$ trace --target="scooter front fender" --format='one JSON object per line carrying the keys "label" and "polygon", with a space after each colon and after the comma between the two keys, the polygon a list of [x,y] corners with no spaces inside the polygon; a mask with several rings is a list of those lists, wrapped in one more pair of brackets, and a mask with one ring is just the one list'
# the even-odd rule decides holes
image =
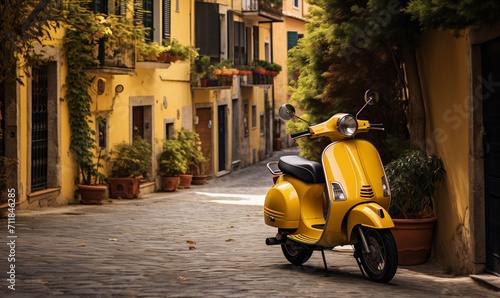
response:
{"label": "scooter front fender", "polygon": [[376,229],[388,229],[394,227],[392,219],[386,210],[379,205],[375,203],[365,203],[356,206],[349,212],[347,222],[347,234],[349,243],[353,243],[352,242],[353,229],[358,225],[360,225]]}

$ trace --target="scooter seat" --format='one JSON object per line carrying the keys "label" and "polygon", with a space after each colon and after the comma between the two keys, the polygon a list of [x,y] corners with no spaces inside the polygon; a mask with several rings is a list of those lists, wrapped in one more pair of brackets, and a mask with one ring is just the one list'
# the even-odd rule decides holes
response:
{"label": "scooter seat", "polygon": [[301,180],[307,183],[325,183],[325,179],[322,166],[320,163],[308,160],[302,157],[295,155],[288,156],[282,156],[279,161],[278,166],[281,171],[285,174],[292,176]]}

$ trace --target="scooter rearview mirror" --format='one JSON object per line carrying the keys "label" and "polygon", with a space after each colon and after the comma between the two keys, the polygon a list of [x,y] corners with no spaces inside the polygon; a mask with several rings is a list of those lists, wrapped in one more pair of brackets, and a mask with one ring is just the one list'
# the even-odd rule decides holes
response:
{"label": "scooter rearview mirror", "polygon": [[368,89],[365,93],[364,99],[366,103],[365,104],[357,113],[355,118],[358,119],[358,116],[364,109],[367,105],[375,105],[379,100],[379,93],[376,91]]}
{"label": "scooter rearview mirror", "polygon": [[375,105],[379,100],[379,93],[376,91],[368,89],[365,93],[364,99],[367,104],[371,105]]}
{"label": "scooter rearview mirror", "polygon": [[292,119],[295,115],[295,109],[291,104],[287,103],[286,103],[282,105],[279,110],[279,114],[280,118],[284,120],[288,120]]}

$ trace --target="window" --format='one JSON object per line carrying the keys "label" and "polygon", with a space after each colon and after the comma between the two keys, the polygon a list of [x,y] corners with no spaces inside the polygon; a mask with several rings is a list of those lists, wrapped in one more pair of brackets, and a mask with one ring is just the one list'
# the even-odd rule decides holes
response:
{"label": "window", "polygon": [[260,115],[260,135],[263,136],[265,131],[265,119],[264,112],[261,112]]}
{"label": "window", "polygon": [[249,116],[249,106],[248,101],[245,101],[244,104],[244,120],[243,118],[244,126],[244,131],[245,137],[248,137],[249,135],[249,126],[248,122]]}
{"label": "window", "polygon": [[99,13],[108,14],[108,0],[94,0],[92,4],[92,9],[94,12],[95,13]]}
{"label": "window", "polygon": [[253,105],[252,103],[252,129],[256,129],[257,127],[257,110],[255,102]]}
{"label": "window", "polygon": [[270,44],[268,40],[266,40],[264,44],[265,60],[265,61],[270,62]]}
{"label": "window", "polygon": [[98,115],[97,120],[97,128],[98,142],[98,146],[102,149],[106,149],[107,147],[108,139],[107,135],[108,123],[108,119]]}
{"label": "window", "polygon": [[299,3],[300,5],[299,0],[293,0],[293,8],[298,9],[299,9]]}
{"label": "window", "polygon": [[168,140],[173,139],[175,135],[175,132],[174,123],[172,122],[168,123],[165,123],[165,139]]}

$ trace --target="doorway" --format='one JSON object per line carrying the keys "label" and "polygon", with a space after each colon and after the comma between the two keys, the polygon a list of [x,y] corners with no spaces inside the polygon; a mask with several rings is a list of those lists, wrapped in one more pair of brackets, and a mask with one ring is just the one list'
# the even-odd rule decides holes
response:
{"label": "doorway", "polygon": [[195,125],[195,131],[199,134],[201,143],[201,150],[206,159],[206,163],[205,174],[211,176],[212,170],[212,108],[196,108],[196,114],[198,117],[198,124]]}
{"label": "doorway", "polygon": [[[486,270],[500,274],[500,218],[497,211],[500,210],[500,194],[496,190],[496,186],[500,184],[500,151],[500,124],[497,122],[500,117],[500,90],[497,88],[488,88],[484,85],[482,91],[484,138],[484,158],[485,180],[485,206],[486,258]],[[500,82],[500,37],[485,43],[481,45],[481,73],[483,80],[490,82]]]}
{"label": "doorway", "polygon": [[227,150],[226,146],[227,142],[226,143],[227,133],[226,135],[227,129],[227,124],[226,113],[227,105],[222,105],[218,107],[218,171],[220,172],[226,170],[226,160],[227,156],[226,152]]}

